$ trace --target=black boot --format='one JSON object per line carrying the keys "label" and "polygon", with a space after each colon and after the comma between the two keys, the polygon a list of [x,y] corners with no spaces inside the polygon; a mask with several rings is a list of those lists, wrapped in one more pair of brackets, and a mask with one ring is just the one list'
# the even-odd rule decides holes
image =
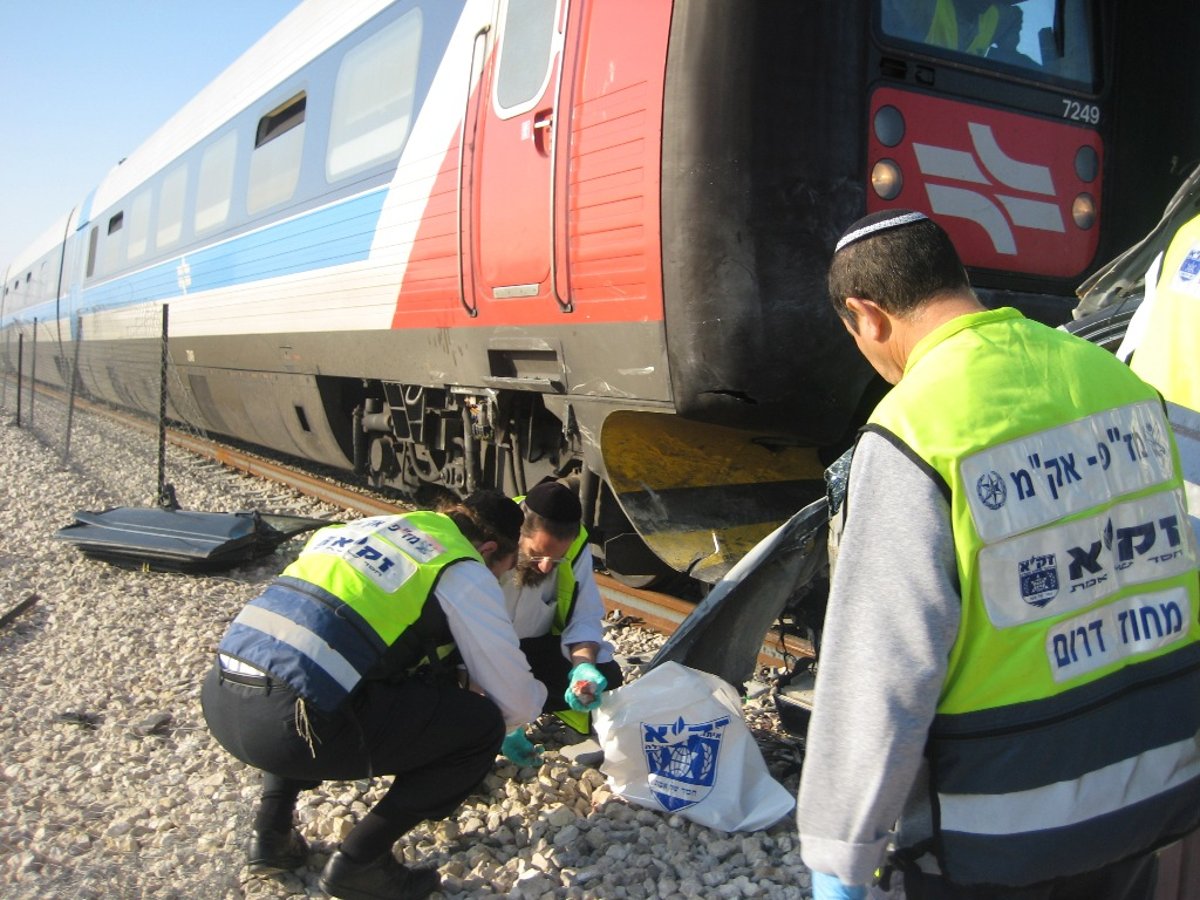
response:
{"label": "black boot", "polygon": [[253,830],[247,845],[247,865],[251,873],[257,874],[279,873],[296,869],[304,865],[306,861],[308,848],[306,842],[294,827],[285,832]]}
{"label": "black boot", "polygon": [[398,862],[390,851],[369,863],[362,863],[352,860],[339,850],[331,856],[319,879],[319,886],[331,896],[345,900],[420,900],[440,887],[440,877],[435,869],[410,869]]}

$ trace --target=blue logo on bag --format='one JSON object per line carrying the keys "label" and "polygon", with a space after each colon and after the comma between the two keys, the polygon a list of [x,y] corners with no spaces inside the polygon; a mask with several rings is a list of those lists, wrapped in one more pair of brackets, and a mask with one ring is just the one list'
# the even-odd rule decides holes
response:
{"label": "blue logo on bag", "polygon": [[715,782],[721,739],[731,717],[725,716],[708,722],[692,724],[680,717],[675,723],[657,724],[642,723],[642,742],[648,768],[648,782],[651,792],[666,811],[673,812],[700,802],[710,793]]}

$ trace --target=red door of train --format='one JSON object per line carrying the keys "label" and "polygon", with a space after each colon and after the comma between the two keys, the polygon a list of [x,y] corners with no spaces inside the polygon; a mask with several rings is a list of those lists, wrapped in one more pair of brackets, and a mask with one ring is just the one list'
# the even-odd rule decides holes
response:
{"label": "red door of train", "polygon": [[[551,206],[554,198],[556,116],[562,65],[563,34],[570,4],[568,0],[506,0],[501,9],[497,49],[484,108],[480,110],[474,210],[474,295],[477,304],[538,298],[555,305],[549,286],[553,248]],[[530,308],[528,302],[506,311],[505,321],[523,318],[517,308],[545,317],[546,308],[539,302]]]}

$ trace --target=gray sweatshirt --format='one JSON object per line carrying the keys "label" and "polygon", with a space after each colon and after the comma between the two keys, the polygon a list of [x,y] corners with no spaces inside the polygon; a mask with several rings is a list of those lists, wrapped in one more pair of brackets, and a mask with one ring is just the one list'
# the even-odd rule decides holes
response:
{"label": "gray sweatshirt", "polygon": [[870,884],[890,842],[906,847],[930,834],[929,790],[923,752],[960,620],[959,584],[948,502],[928,473],[886,439],[870,432],[860,438],[851,466],[844,525],[832,580],[797,808],[802,857],[809,868],[838,876],[846,884]]}

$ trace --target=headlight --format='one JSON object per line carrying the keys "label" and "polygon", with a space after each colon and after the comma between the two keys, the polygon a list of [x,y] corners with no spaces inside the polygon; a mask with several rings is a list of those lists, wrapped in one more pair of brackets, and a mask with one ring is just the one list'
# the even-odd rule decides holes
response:
{"label": "headlight", "polygon": [[876,163],[871,172],[871,184],[876,193],[881,199],[890,201],[896,198],[901,192],[903,185],[903,178],[899,165],[892,160],[884,159]]}
{"label": "headlight", "polygon": [[1086,192],[1078,195],[1075,199],[1072,206],[1072,216],[1076,226],[1083,230],[1088,230],[1093,226],[1096,220],[1096,211],[1093,197]]}

